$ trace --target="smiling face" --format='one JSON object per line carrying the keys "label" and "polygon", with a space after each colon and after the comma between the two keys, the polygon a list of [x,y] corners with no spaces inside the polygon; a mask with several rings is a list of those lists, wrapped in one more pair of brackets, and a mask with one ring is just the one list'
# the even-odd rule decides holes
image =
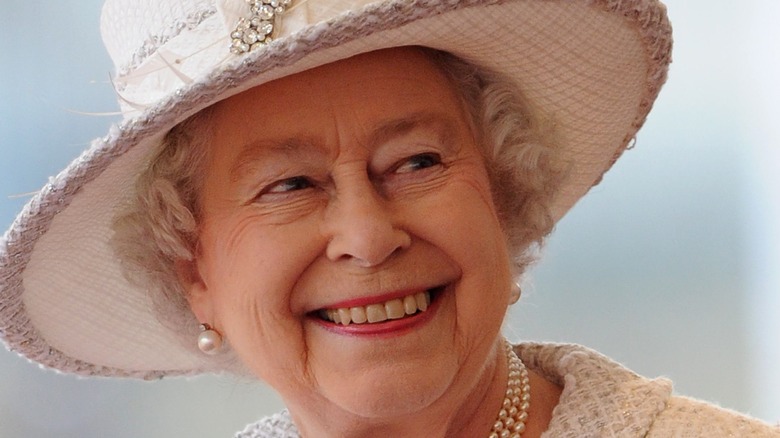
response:
{"label": "smiling face", "polygon": [[327,65],[259,86],[220,103],[214,110],[213,134],[200,197],[201,229],[197,259],[185,280],[192,309],[200,321],[209,323],[224,335],[243,362],[259,377],[278,391],[295,416],[297,407],[305,407],[310,415],[330,415],[333,411],[377,419],[434,409],[446,410],[471,394],[491,360],[507,305],[510,280],[508,251],[492,199],[486,169],[465,111],[450,83],[420,50],[408,48],[375,52]]}

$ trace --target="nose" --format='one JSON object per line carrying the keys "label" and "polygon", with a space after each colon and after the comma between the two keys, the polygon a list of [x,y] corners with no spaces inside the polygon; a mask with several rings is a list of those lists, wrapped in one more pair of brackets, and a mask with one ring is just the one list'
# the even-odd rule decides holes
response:
{"label": "nose", "polygon": [[389,201],[380,195],[370,181],[366,179],[358,184],[351,184],[343,190],[337,190],[337,194],[331,201],[326,211],[326,228],[330,238],[326,251],[327,257],[333,261],[349,261],[363,267],[371,267],[379,265],[396,253],[408,247],[412,241],[409,234],[398,226]]}

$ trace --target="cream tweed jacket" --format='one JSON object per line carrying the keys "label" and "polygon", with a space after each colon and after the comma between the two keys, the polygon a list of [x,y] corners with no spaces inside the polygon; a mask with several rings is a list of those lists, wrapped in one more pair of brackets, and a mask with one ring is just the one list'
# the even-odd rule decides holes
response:
{"label": "cream tweed jacket", "polygon": [[[721,437],[780,438],[780,425],[772,426],[732,411],[689,398],[672,395],[672,384],[666,379],[648,379],[640,376],[595,351],[577,345],[559,344],[521,343],[514,348],[526,365],[564,388],[548,429],[542,438],[574,437],[579,438],[614,437],[626,438],[643,437],[651,438],[690,437]],[[287,410],[249,425],[244,431],[237,434],[235,438],[300,438]]]}

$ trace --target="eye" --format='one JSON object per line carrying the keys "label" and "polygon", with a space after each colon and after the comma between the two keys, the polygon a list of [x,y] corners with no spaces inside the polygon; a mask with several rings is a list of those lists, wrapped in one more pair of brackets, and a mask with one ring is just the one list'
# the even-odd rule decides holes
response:
{"label": "eye", "polygon": [[275,182],[268,186],[260,193],[258,197],[268,194],[284,194],[290,192],[298,191],[310,188],[314,185],[309,179],[303,176],[296,176]]}
{"label": "eye", "polygon": [[425,153],[412,156],[399,164],[394,170],[395,173],[405,173],[417,171],[436,166],[441,164],[441,157],[435,153]]}

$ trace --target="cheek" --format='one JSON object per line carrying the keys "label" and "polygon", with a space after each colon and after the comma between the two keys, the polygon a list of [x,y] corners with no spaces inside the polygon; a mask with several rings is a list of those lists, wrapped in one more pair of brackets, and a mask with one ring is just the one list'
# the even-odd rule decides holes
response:
{"label": "cheek", "polygon": [[[224,224],[204,230],[203,247],[203,280],[214,310],[214,325],[220,329],[240,358],[258,377],[270,383],[268,379],[291,374],[273,371],[283,367],[287,369],[304,366],[298,364],[303,354],[302,315],[291,309],[291,295],[301,274],[321,249],[309,229],[311,225],[303,219],[295,226],[268,227],[249,224]],[[285,382],[273,382],[275,386]],[[306,240],[300,236],[309,236]]]}
{"label": "cheek", "polygon": [[469,356],[484,349],[484,345],[490,345],[500,331],[507,308],[511,282],[510,259],[506,241],[491,197],[490,188],[486,175],[480,172],[461,172],[457,179],[448,182],[437,200],[419,208],[415,213],[418,236],[436,246],[460,268],[461,275],[451,299],[454,318],[452,329],[462,355]]}
{"label": "cheek", "polygon": [[[453,171],[453,176],[444,187],[440,194],[434,197],[434,202],[420,208],[428,211],[416,213],[420,224],[439,237],[440,243],[451,249],[454,253],[462,256],[468,254],[472,256],[465,259],[499,256],[505,251],[507,242],[501,228],[498,214],[492,196],[488,177],[481,163],[471,163]],[[475,254],[474,250],[484,250],[488,252]]]}
{"label": "cheek", "polygon": [[202,240],[205,275],[203,279],[215,300],[228,302],[232,299],[241,299],[245,297],[263,297],[262,303],[274,308],[289,301],[289,294],[301,273],[322,248],[322,243],[313,238],[317,229],[316,221],[309,219],[302,219],[290,224],[270,226],[248,217],[238,221],[227,221],[211,224],[204,230]]}

